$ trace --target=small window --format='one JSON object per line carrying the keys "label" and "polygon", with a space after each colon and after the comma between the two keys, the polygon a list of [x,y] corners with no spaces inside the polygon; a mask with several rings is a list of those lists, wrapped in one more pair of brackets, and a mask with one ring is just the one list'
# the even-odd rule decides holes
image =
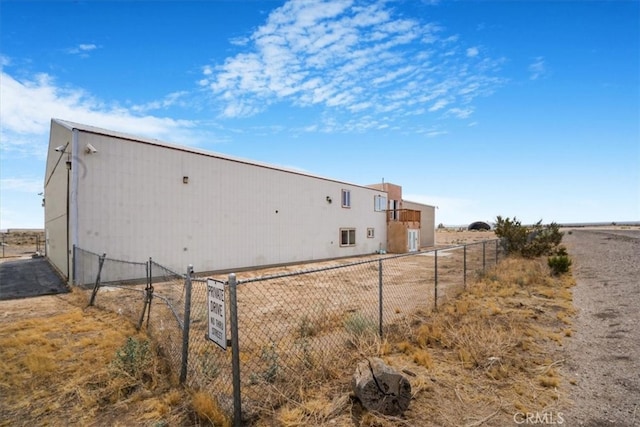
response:
{"label": "small window", "polygon": [[387,200],[385,196],[377,195],[375,196],[374,197],[374,211],[378,212],[385,211],[387,208]]}
{"label": "small window", "polygon": [[347,190],[343,189],[342,192],[342,207],[349,208],[351,207],[350,194],[350,190]]}
{"label": "small window", "polygon": [[374,228],[367,228],[367,238],[374,238]]}
{"label": "small window", "polygon": [[399,211],[398,213],[399,206],[399,202],[396,200],[390,200],[390,206],[391,214],[390,219],[393,221],[398,221],[399,219]]}
{"label": "small window", "polygon": [[340,229],[340,245],[343,246],[355,246],[355,242],[356,230],[352,228],[348,229]]}

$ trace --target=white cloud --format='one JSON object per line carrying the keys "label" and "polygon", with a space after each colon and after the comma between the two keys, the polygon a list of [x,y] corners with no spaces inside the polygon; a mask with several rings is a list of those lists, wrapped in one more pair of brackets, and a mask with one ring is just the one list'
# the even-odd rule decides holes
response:
{"label": "white cloud", "polygon": [[449,101],[448,101],[444,99],[440,99],[428,109],[428,111],[433,112],[440,110],[445,107],[449,104]]}
{"label": "white cloud", "polygon": [[530,73],[530,80],[536,80],[539,78],[544,77],[547,73],[547,68],[545,62],[544,57],[540,56],[535,58],[534,62],[530,64],[528,68]]}
{"label": "white cloud", "polygon": [[489,58],[475,59],[481,56],[479,47],[464,49],[459,45],[459,35],[443,35],[444,28],[436,24],[394,16],[394,10],[384,1],[362,4],[350,0],[290,1],[270,13],[263,24],[247,37],[247,42],[238,46],[244,50],[217,65],[204,65],[201,85],[208,83],[214,101],[219,102],[221,114],[227,118],[258,114],[279,101],[302,107],[315,106],[338,114],[342,111],[361,114],[384,114],[389,122],[416,111],[426,114],[448,107],[462,109],[476,97],[490,93],[502,80],[495,77],[500,63]]}
{"label": "white cloud", "polygon": [[464,119],[469,118],[472,114],[473,113],[474,109],[470,107],[466,108],[459,108],[455,107],[448,110],[446,115],[449,116],[453,116],[457,118]]}
{"label": "white cloud", "polygon": [[154,101],[139,105],[135,105],[131,107],[131,110],[138,113],[148,112],[149,111],[163,109],[179,104],[183,106],[187,105],[180,100],[189,94],[185,91],[177,91],[179,92],[174,92],[167,95],[162,100]]}
{"label": "white cloud", "polygon": [[0,180],[0,187],[5,191],[13,191],[31,193],[36,194],[42,191],[43,187],[43,183],[42,179],[26,178],[4,178]]}
{"label": "white cloud", "polygon": [[88,56],[88,52],[92,51],[98,48],[98,46],[94,44],[80,44],[76,46],[71,48],[66,49],[65,52],[68,54],[76,55],[80,55],[85,57]]}
{"label": "white cloud", "polygon": [[[51,118],[59,118],[125,132],[162,138],[174,135],[178,132],[193,127],[195,123],[184,120],[177,120],[146,115],[138,115],[131,110],[117,106],[108,106],[93,97],[82,89],[57,86],[54,80],[46,74],[39,74],[30,79],[18,80],[3,71],[0,81],[0,91],[2,95],[0,106],[2,121],[0,128],[2,132],[14,135],[40,135],[48,133]],[[169,96],[168,100],[180,97],[181,92]]]}
{"label": "white cloud", "polygon": [[438,130],[431,130],[433,131],[428,131],[426,134],[427,137],[432,138],[443,135],[448,134],[448,131]]}

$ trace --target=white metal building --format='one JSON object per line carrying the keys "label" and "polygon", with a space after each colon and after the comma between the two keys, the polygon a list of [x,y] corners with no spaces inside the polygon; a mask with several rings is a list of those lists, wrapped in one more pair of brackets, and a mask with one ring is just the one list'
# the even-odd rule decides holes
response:
{"label": "white metal building", "polygon": [[143,262],[149,258],[182,272],[189,263],[198,271],[218,271],[370,254],[387,248],[387,192],[380,189],[346,183],[269,165],[128,135],[56,119],[52,119],[45,179],[45,213],[46,253],[51,263],[69,280],[73,268],[72,247],[77,247],[118,259]]}

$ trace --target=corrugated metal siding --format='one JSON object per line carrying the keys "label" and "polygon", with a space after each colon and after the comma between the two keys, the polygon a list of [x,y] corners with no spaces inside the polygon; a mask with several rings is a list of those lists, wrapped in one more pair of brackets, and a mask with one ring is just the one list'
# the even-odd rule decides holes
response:
{"label": "corrugated metal siding", "polygon": [[66,162],[69,154],[55,151],[56,147],[69,143],[67,150],[70,154],[71,146],[71,132],[59,125],[52,123],[51,127],[45,175],[45,233],[47,258],[64,276],[69,277],[68,267],[67,236],[67,167]]}
{"label": "corrugated metal siding", "polygon": [[[199,271],[228,269],[322,259],[371,253],[385,246],[386,236],[385,212],[374,212],[374,196],[385,193],[372,189],[199,154],[81,131],[79,157],[85,171],[79,173],[79,246],[99,253],[106,252],[110,257],[140,261],[152,256],[156,261],[182,271],[191,263]],[[339,229],[344,227],[357,228],[356,247],[340,247]],[[340,198],[342,188],[351,190],[352,208],[341,208]],[[99,152],[87,155],[83,148],[90,142]],[[366,238],[366,228],[375,228],[375,238]],[[188,177],[188,184],[183,184],[183,177]],[[327,196],[332,197],[331,205],[326,200]]]}

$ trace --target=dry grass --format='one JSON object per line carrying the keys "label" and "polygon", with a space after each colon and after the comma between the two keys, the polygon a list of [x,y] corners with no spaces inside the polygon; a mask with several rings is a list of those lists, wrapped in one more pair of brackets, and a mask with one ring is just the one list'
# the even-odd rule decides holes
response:
{"label": "dry grass", "polygon": [[[558,369],[563,359],[561,352],[563,338],[571,335],[572,301],[570,276],[551,277],[544,261],[507,259],[456,295],[452,293],[438,311],[409,311],[405,305],[398,305],[392,326],[385,327],[383,340],[377,336],[377,327],[359,316],[360,311],[348,310],[325,317],[304,316],[298,319],[282,319],[294,333],[282,341],[242,348],[241,363],[251,362],[259,375],[243,378],[243,396],[255,401],[243,406],[255,426],[334,425],[338,426],[459,425],[512,425],[514,412],[550,411],[562,403],[565,382]],[[96,425],[228,425],[230,421],[205,389],[187,391],[174,385],[155,351],[149,368],[137,378],[115,373],[111,362],[130,336],[143,339],[125,317],[77,304],[61,314],[44,317],[34,316],[10,323],[0,321],[0,368],[4,374],[0,382],[0,425],[67,424]],[[412,386],[413,401],[403,417],[388,417],[364,411],[351,394],[350,380],[358,360],[375,355],[406,374]],[[442,259],[442,265],[456,260],[454,255]],[[415,262],[433,262],[424,256]]]}
{"label": "dry grass", "polygon": [[[0,369],[3,373],[0,383],[0,426],[31,425],[129,425],[133,422],[182,421],[186,418],[182,393],[171,385],[168,374],[153,345],[149,345],[149,355],[138,371],[124,370],[114,362],[130,336],[141,342],[147,342],[147,338],[137,332],[128,320],[117,314],[71,304],[63,312],[51,316],[35,317],[0,323]],[[65,296],[70,302],[79,303],[85,300],[77,295]]]}
{"label": "dry grass", "polygon": [[387,329],[384,341],[359,337],[360,341],[351,340],[349,345],[356,345],[359,356],[379,356],[396,369],[409,372],[414,398],[409,410],[400,418],[391,418],[365,412],[352,400],[337,413],[328,396],[340,396],[345,400],[349,394],[348,383],[358,357],[348,357],[350,363],[340,364],[340,371],[335,373],[330,384],[320,382],[316,390],[308,389],[297,398],[284,399],[278,406],[262,414],[259,425],[322,425],[331,420],[332,425],[386,426],[409,425],[506,425],[513,422],[513,415],[517,412],[552,410],[562,404],[565,384],[556,368],[564,362],[561,351],[562,337],[570,335],[571,316],[573,312],[571,297],[572,278],[565,276],[557,278],[551,277],[545,263],[539,260],[507,259],[437,312],[419,312]]}

